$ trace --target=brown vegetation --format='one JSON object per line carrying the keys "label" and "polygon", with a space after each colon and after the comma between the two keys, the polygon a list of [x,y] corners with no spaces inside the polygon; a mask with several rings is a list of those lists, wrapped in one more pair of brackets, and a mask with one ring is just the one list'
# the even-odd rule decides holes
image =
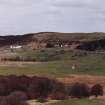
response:
{"label": "brown vegetation", "polygon": [[94,85],[91,89],[91,95],[93,95],[97,97],[98,96],[102,96],[104,92],[103,91],[103,87],[99,84]]}
{"label": "brown vegetation", "polygon": [[[83,83],[75,82],[71,84],[66,85],[63,83],[53,79],[51,79],[44,77],[35,77],[37,76],[32,77],[24,76],[25,75],[21,76],[9,75],[11,76],[0,76],[0,99],[4,102],[4,100],[6,100],[5,102],[12,103],[14,103],[14,100],[16,100],[16,102],[19,102],[18,101],[23,103],[24,101],[32,99],[36,99],[41,102],[43,102],[47,101],[48,98],[56,100],[63,100],[67,99],[71,96],[73,98],[84,98],[95,95],[95,96],[99,96],[103,95],[104,91],[103,92],[103,87],[99,84],[97,84],[91,87],[88,86],[90,85]],[[10,104],[10,105],[14,105],[15,104]],[[16,104],[17,105],[17,103]]]}

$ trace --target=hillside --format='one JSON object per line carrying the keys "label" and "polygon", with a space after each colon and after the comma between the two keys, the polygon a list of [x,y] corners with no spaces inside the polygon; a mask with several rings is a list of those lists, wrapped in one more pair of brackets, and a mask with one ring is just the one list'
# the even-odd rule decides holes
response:
{"label": "hillside", "polygon": [[4,36],[0,36],[0,46],[2,47],[12,45],[24,45],[26,46],[30,44],[30,46],[33,46],[33,42],[35,46],[37,44],[41,45],[42,44],[43,46],[43,43],[46,44],[50,42],[53,42],[53,44],[57,43],[58,41],[63,44],[65,45],[68,44],[70,48],[71,47],[74,46],[76,43],[78,46],[76,48],[84,50],[95,50],[101,48],[99,49],[104,49],[105,47],[105,43],[104,45],[105,39],[105,33],[64,33],[48,32],[42,32],[38,33],[33,33],[21,35],[16,35]]}

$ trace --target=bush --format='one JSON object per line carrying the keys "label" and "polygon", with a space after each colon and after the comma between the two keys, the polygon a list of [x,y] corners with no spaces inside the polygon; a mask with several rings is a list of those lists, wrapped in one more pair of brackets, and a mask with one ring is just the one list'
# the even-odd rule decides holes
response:
{"label": "bush", "polygon": [[[47,98],[49,93],[51,92],[51,80],[47,78],[39,78],[33,77],[32,82],[31,81],[30,85],[28,89],[29,97],[34,98],[41,98],[39,97],[43,98]],[[34,94],[33,95],[33,93],[34,93]]]}
{"label": "bush", "polygon": [[[10,75],[8,76],[7,77],[7,81],[6,82],[7,88],[9,91],[9,93],[15,91],[15,90],[19,90],[20,88],[19,84],[20,86],[20,81],[18,77],[14,75]],[[22,84],[21,83],[21,85],[22,85]]]}
{"label": "bush", "polygon": [[55,81],[54,80],[52,84],[53,86],[52,85],[53,89],[52,87],[51,97],[52,99],[63,100],[68,98],[68,96],[65,85],[63,83]]}
{"label": "bush", "polygon": [[54,48],[54,44],[52,43],[47,43],[46,46],[46,48]]}
{"label": "bush", "polygon": [[14,91],[27,91],[27,89],[31,81],[31,77],[23,76],[25,75],[21,76],[9,75],[11,76],[7,76],[7,80],[6,85],[7,85],[7,89],[9,89],[9,93],[13,92]]}
{"label": "bush", "polygon": [[8,94],[8,91],[6,90],[7,88],[5,83],[0,83],[0,96],[4,96]]}
{"label": "bush", "polygon": [[29,85],[31,81],[31,77],[24,76],[20,76],[11,75],[7,76],[0,76],[0,96],[7,96],[8,95],[12,92],[17,91],[22,91],[26,92]]}
{"label": "bush", "polygon": [[13,97],[9,96],[7,97],[1,97],[0,100],[0,105],[27,105],[27,103],[18,99],[17,97]]}
{"label": "bush", "polygon": [[103,93],[103,87],[99,84],[94,85],[91,89],[91,95],[93,95],[97,97],[97,96],[101,95],[102,97]]}
{"label": "bush", "polygon": [[9,96],[10,97],[18,97],[19,100],[24,101],[28,99],[27,94],[25,92],[19,91],[14,91],[16,92],[12,92]]}
{"label": "bush", "polygon": [[[48,97],[52,99],[62,100],[66,99],[70,96],[78,98],[88,97],[90,95],[95,95],[97,97],[99,95],[103,95],[103,87],[101,85],[97,84],[92,87],[90,91],[90,89],[86,84],[78,83],[73,84],[70,86],[66,86],[62,83],[56,80],[54,80],[44,77],[38,77],[34,76],[34,77],[20,76],[11,75],[9,76],[0,76],[0,96],[8,96],[9,98],[10,99],[6,98],[8,100],[12,100],[12,98],[18,99],[20,101],[24,101],[28,99],[36,99],[41,102],[42,102],[46,101]],[[3,100],[5,99],[4,97]]]}
{"label": "bush", "polygon": [[22,76],[20,76],[18,77],[20,82],[19,84],[21,85],[19,86],[21,91],[27,91],[27,89],[29,86],[31,81],[33,81],[30,79],[32,78],[24,75]]}
{"label": "bush", "polygon": [[70,91],[69,95],[71,95],[73,97],[80,98],[84,97],[88,97],[89,95],[89,87],[85,84],[80,83],[76,83],[72,85]]}

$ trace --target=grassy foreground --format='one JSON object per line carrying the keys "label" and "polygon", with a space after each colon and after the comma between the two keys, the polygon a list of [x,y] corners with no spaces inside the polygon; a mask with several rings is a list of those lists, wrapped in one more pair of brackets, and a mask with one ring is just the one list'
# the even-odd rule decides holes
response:
{"label": "grassy foreground", "polygon": [[72,100],[74,101],[70,100],[68,101],[62,101],[57,103],[51,104],[49,105],[105,105],[105,102],[103,101],[96,101],[82,100]]}

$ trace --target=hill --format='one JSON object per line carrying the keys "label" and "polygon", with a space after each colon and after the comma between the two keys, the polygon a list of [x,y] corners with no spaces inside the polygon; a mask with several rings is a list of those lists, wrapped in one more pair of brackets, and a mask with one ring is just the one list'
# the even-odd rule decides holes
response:
{"label": "hill", "polygon": [[[8,46],[13,45],[19,45],[33,47],[38,48],[40,45],[40,48],[44,47],[49,43],[59,45],[59,44],[61,45],[62,44],[63,46],[68,45],[69,48],[70,46],[70,48],[76,45],[77,46],[73,48],[75,48],[85,50],[91,50],[104,49],[105,47],[105,33],[65,33],[49,32],[42,32],[38,33],[32,33],[21,35],[16,35],[4,36],[0,36],[0,47]],[[35,47],[36,46],[38,47]]]}

